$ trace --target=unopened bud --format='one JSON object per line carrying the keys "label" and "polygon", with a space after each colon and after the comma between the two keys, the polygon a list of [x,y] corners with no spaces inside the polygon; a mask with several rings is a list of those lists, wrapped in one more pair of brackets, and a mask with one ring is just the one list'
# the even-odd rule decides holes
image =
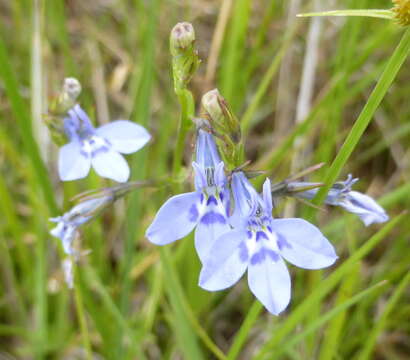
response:
{"label": "unopened bud", "polygon": [[182,89],[186,88],[188,84],[198,67],[200,63],[197,50],[195,48],[195,34],[193,26],[189,23],[183,22],[177,24],[172,30],[170,36],[170,49],[172,56],[172,64],[174,83],[175,90],[178,94]]}
{"label": "unopened bud", "polygon": [[208,116],[212,127],[218,132],[228,135],[230,139],[234,144],[238,144],[241,139],[241,134],[240,125],[238,120],[229,107],[228,103],[219,93],[218,89],[214,89],[206,93],[202,98],[202,105]]}
{"label": "unopened bud", "polygon": [[82,88],[80,83],[77,79],[73,78],[66,78],[64,81],[63,89],[63,93],[70,101],[75,102],[79,95],[80,95]]}
{"label": "unopened bud", "polygon": [[394,13],[394,17],[398,23],[399,24],[403,26],[409,26],[410,24],[410,0],[392,0],[395,6],[390,10]]}
{"label": "unopened bud", "polygon": [[62,145],[65,141],[64,122],[64,118],[69,110],[75,106],[76,101],[82,90],[80,82],[74,78],[65,78],[62,90],[55,98],[51,100],[48,113],[44,118],[45,123],[49,129],[53,140],[58,146]]}
{"label": "unopened bud", "polygon": [[191,23],[186,22],[182,22],[175,25],[171,32],[170,39],[170,46],[171,52],[173,56],[177,55],[179,52],[184,51],[193,45],[195,41],[195,32],[193,27]]}

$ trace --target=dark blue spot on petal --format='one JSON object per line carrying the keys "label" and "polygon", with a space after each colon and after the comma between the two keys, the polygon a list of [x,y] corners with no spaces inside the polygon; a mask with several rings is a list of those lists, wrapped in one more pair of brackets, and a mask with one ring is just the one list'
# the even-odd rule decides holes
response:
{"label": "dark blue spot on petal", "polygon": [[253,234],[251,230],[250,232],[248,229],[247,234],[248,239],[251,239]]}
{"label": "dark blue spot on petal", "polygon": [[251,264],[253,265],[260,264],[264,261],[269,257],[272,261],[277,262],[280,258],[278,254],[274,251],[270,249],[267,249],[261,246],[260,250],[251,257]]}
{"label": "dark blue spot on petal", "polygon": [[266,235],[264,231],[257,231],[256,236],[256,241],[259,241],[263,239],[268,240],[268,236]]}
{"label": "dark blue spot on petal", "polygon": [[224,195],[223,192],[221,192],[220,191],[219,196],[222,203],[224,199]]}
{"label": "dark blue spot on petal", "polygon": [[291,249],[292,247],[290,243],[288,242],[284,236],[278,233],[277,234],[277,244],[280,250],[284,250],[282,249],[287,248]]}
{"label": "dark blue spot on petal", "polygon": [[271,233],[272,233],[272,230],[271,226],[267,226],[267,230]]}
{"label": "dark blue spot on petal", "polygon": [[280,257],[279,256],[275,251],[268,249],[265,250],[265,251],[268,256],[275,262],[277,262],[278,261]]}
{"label": "dark blue spot on petal", "polygon": [[254,265],[259,264],[263,262],[265,258],[265,253],[263,248],[261,248],[258,252],[253,254],[251,258],[251,265]]}
{"label": "dark blue spot on petal", "polygon": [[200,198],[200,203],[202,204],[204,200],[204,195],[205,194],[201,193]]}
{"label": "dark blue spot on petal", "polygon": [[226,224],[226,220],[224,216],[220,214],[213,211],[208,211],[201,219],[201,223],[202,223],[205,225],[209,225],[217,223]]}
{"label": "dark blue spot on petal", "polygon": [[194,222],[197,220],[199,214],[197,209],[196,204],[192,204],[191,208],[189,210],[189,221]]}
{"label": "dark blue spot on petal", "polygon": [[215,197],[211,195],[211,197],[210,195],[207,201],[207,204],[205,205],[211,205],[209,204],[214,203],[214,205],[217,205],[217,201]]}

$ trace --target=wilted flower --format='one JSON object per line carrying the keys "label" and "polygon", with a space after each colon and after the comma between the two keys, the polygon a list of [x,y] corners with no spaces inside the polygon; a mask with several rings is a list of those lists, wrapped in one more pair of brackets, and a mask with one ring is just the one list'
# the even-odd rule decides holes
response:
{"label": "wilted flower", "polygon": [[227,219],[229,208],[229,192],[226,186],[226,178],[224,172],[224,165],[221,161],[212,135],[202,130],[198,130],[196,161],[192,164],[195,171],[195,191],[174,196],[167,200],[161,207],[152,223],[146,231],[146,236],[153,244],[164,245],[185,237],[196,227],[195,236],[195,246],[201,261],[205,259],[210,248],[215,240],[222,234],[230,229]]}
{"label": "wilted flower", "polygon": [[64,124],[65,131],[70,141],[69,143],[60,148],[59,159],[59,172],[60,178],[64,181],[73,180],[83,178],[88,175],[91,165],[100,176],[112,179],[119,182],[124,182],[128,180],[130,172],[127,162],[120,153],[129,154],[137,151],[141,148],[149,141],[150,137],[149,133],[141,126],[132,122],[124,120],[120,120],[109,123],[98,128],[94,128],[89,118],[79,105],[75,105],[72,109],[68,111],[68,117],[65,117]]}
{"label": "wilted flower", "polygon": [[291,279],[283,258],[299,267],[307,269],[320,269],[332,265],[337,258],[333,247],[316,227],[304,220],[295,218],[285,219],[272,219],[272,200],[270,180],[266,180],[263,187],[263,193],[261,197],[249,182],[242,172],[233,174],[232,187],[235,204],[235,211],[232,217],[232,222],[234,229],[224,234],[216,240],[208,255],[201,272],[199,283],[202,288],[211,291],[221,290],[229,287],[236,283],[248,269],[248,285],[254,294],[271,313],[277,315],[285,309],[290,301],[291,285]]}
{"label": "wilted flower", "polygon": [[78,234],[78,228],[96,216],[116,199],[112,194],[108,193],[107,195],[102,197],[89,199],[79,203],[61,216],[48,219],[51,221],[57,223],[57,226],[50,231],[50,234],[58,238],[62,241],[64,252],[69,255],[75,255],[75,251],[73,247],[73,243]]}
{"label": "wilted flower", "polygon": [[[360,179],[354,178],[349,174],[346,180],[335,183],[329,191],[325,200],[326,205],[339,206],[352,213],[358,215],[361,220],[367,226],[373,223],[380,223],[388,221],[389,217],[381,206],[376,203],[376,201],[369,196],[359,192],[351,190],[352,186]],[[317,193],[318,189],[313,189],[298,193],[294,196],[297,196],[308,199],[312,199]]]}

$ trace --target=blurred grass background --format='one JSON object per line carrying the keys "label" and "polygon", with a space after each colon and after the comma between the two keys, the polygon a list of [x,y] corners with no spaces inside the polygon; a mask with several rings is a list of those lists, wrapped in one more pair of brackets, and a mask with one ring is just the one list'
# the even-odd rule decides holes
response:
{"label": "blurred grass background", "polygon": [[[75,76],[84,85],[80,103],[99,124],[123,117],[147,126],[154,140],[140,152],[128,157],[134,180],[171,175],[172,156],[178,125],[179,107],[173,91],[168,44],[169,31],[177,22],[188,21],[194,24],[202,65],[190,85],[198,105],[202,93],[217,86],[242,121],[247,157],[256,169],[267,170],[274,182],[319,161],[328,164],[309,178],[315,182],[323,179],[405,31],[387,20],[364,18],[334,18],[296,19],[297,12],[350,8],[391,8],[390,1],[210,0],[187,1],[167,0],[101,0],[89,1],[1,0],[0,81],[0,271],[0,359],[233,359],[406,359],[410,357],[409,247],[410,225],[408,214],[397,216],[410,205],[410,121],[410,69],[406,60],[343,170],[343,177],[350,172],[362,179],[356,188],[379,199],[393,220],[388,225],[365,228],[357,218],[334,208],[318,212],[290,200],[279,205],[276,215],[306,216],[319,225],[336,248],[341,259],[327,271],[305,271],[292,267],[293,291],[291,306],[278,318],[267,313],[255,302],[244,279],[227,292],[207,293],[196,286],[200,267],[191,236],[162,251],[144,239],[144,232],[160,205],[172,194],[171,188],[136,191],[82,231],[82,247],[93,251],[78,264],[76,292],[68,290],[63,279],[57,241],[49,235],[49,217],[59,215],[70,207],[69,199],[79,192],[112,184],[92,174],[85,180],[61,184],[56,171],[57,148],[52,144],[42,119],[50,96],[57,93],[65,76]],[[190,164],[192,143],[188,138],[184,165]]]}

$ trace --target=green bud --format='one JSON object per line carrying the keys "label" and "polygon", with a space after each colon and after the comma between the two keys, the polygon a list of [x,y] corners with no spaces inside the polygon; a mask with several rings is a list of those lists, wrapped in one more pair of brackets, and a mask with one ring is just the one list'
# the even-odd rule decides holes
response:
{"label": "green bud", "polygon": [[227,166],[235,168],[243,163],[243,147],[241,141],[241,134],[240,125],[238,120],[231,110],[226,100],[222,97],[217,89],[214,89],[203,95],[201,103],[207,119],[214,134],[222,156]]}
{"label": "green bud", "polygon": [[51,100],[48,113],[43,119],[51,134],[53,141],[58,145],[65,143],[64,122],[64,118],[69,110],[76,104],[76,101],[82,90],[80,82],[74,78],[65,78],[62,90],[55,98]]}
{"label": "green bud", "polygon": [[175,56],[182,52],[183,52],[193,46],[195,41],[195,32],[193,27],[191,23],[186,22],[182,22],[175,25],[173,29],[171,30],[170,43],[171,55]]}
{"label": "green bud", "polygon": [[238,120],[231,110],[226,100],[222,97],[217,89],[215,89],[206,93],[202,98],[202,105],[208,116],[212,127],[218,132],[228,135],[228,136],[233,143],[236,144],[240,143],[241,139],[241,132],[240,125]]}
{"label": "green bud", "polygon": [[175,90],[177,93],[186,87],[197,69],[200,63],[197,50],[195,48],[195,33],[192,24],[187,22],[183,22],[175,25],[170,34],[170,50],[173,58],[172,63]]}

